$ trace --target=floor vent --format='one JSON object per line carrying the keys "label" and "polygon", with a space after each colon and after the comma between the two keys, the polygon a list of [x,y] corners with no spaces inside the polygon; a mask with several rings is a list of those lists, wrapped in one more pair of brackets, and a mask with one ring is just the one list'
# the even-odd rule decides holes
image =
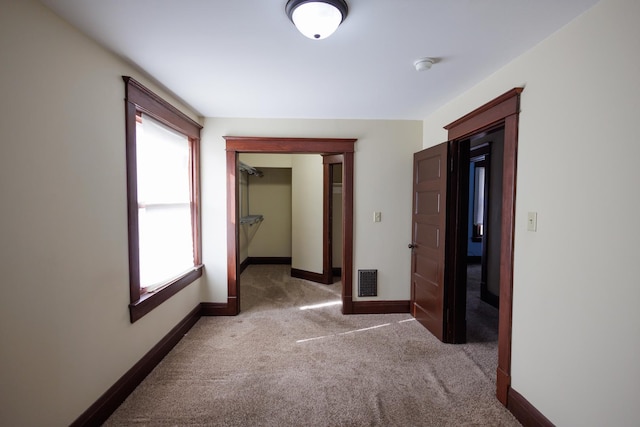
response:
{"label": "floor vent", "polygon": [[377,296],[377,270],[373,269],[374,270],[358,270],[358,297],[368,297]]}

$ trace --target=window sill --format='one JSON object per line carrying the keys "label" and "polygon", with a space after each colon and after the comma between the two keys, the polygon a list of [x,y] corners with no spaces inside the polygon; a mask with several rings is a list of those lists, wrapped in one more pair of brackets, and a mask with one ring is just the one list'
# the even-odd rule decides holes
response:
{"label": "window sill", "polygon": [[133,302],[129,305],[131,323],[135,322],[193,282],[197,279],[202,276],[203,265],[198,265],[183,275],[175,279],[159,290],[143,294],[137,301]]}

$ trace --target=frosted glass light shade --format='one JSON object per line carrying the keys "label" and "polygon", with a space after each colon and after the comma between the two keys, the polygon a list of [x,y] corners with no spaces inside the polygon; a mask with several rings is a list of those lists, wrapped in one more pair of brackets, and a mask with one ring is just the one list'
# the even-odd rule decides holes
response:
{"label": "frosted glass light shade", "polygon": [[346,16],[347,12],[347,6],[345,2],[341,0],[310,1],[290,0],[287,4],[286,10],[289,17],[300,32],[308,38],[318,40],[323,39],[334,33]]}

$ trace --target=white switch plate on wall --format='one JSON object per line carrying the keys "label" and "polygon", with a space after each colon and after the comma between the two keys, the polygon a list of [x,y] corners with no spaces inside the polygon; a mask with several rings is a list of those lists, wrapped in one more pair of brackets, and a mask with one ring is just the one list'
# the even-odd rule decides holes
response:
{"label": "white switch plate on wall", "polygon": [[373,217],[374,222],[381,222],[381,212],[374,212],[374,219]]}
{"label": "white switch plate on wall", "polygon": [[528,212],[527,225],[527,230],[529,231],[533,231],[533,232],[537,231],[537,212]]}

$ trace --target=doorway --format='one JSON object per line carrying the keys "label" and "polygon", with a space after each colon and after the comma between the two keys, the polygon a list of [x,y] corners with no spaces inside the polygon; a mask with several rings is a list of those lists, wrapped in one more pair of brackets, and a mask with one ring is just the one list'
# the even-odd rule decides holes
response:
{"label": "doorway", "polygon": [[484,132],[471,136],[468,141],[469,154],[468,197],[466,268],[466,312],[465,335],[460,342],[466,343],[466,352],[486,375],[491,377],[495,375],[498,358],[497,352],[498,348],[500,249],[500,235],[502,188],[502,162],[505,130],[501,127],[489,132]]}
{"label": "doorway", "polygon": [[[499,297],[500,301],[498,327],[498,365],[496,373],[496,383],[497,397],[506,407],[510,386],[512,303],[513,279],[513,263],[515,211],[518,127],[521,88],[514,88],[456,121],[445,126],[450,140],[461,141],[484,132],[489,132],[501,127],[504,129],[504,137],[502,169],[502,198],[500,206],[501,220],[500,224],[499,281]],[[465,316],[465,312],[460,310],[455,304],[452,308],[454,318],[458,320],[453,325],[463,323],[459,320]],[[454,270],[466,269],[466,264],[458,257],[454,262]],[[459,294],[463,284],[466,289],[466,284],[453,283],[451,287],[453,292]],[[451,301],[457,301],[454,297]],[[454,330],[454,336],[458,332]]]}
{"label": "doorway", "polygon": [[412,275],[411,312],[424,325],[444,342],[460,343],[466,340],[467,242],[468,234],[469,176],[470,140],[484,132],[489,133],[503,128],[502,167],[502,196],[498,207],[501,217],[499,224],[498,280],[499,284],[498,340],[498,363],[496,373],[496,394],[500,402],[506,406],[510,387],[512,301],[513,277],[513,265],[518,127],[521,88],[514,88],[445,127],[449,141],[414,154],[414,197],[412,235]]}
{"label": "doorway", "polygon": [[[341,177],[342,187],[342,261],[341,270],[342,292],[342,314],[353,314],[352,282],[353,266],[353,164],[355,139],[307,138],[278,138],[225,136],[226,143],[227,189],[227,250],[228,292],[227,303],[217,309],[220,314],[235,315],[240,312],[240,267],[238,261],[238,224],[239,205],[237,172],[238,168],[238,153],[317,154],[323,154],[325,158],[334,159],[334,163],[342,163]],[[331,249],[331,245],[325,244],[323,249],[325,252]],[[329,162],[323,167],[328,168],[333,163]],[[329,275],[331,275],[331,265],[329,265]],[[325,235],[332,233],[325,230]]]}

